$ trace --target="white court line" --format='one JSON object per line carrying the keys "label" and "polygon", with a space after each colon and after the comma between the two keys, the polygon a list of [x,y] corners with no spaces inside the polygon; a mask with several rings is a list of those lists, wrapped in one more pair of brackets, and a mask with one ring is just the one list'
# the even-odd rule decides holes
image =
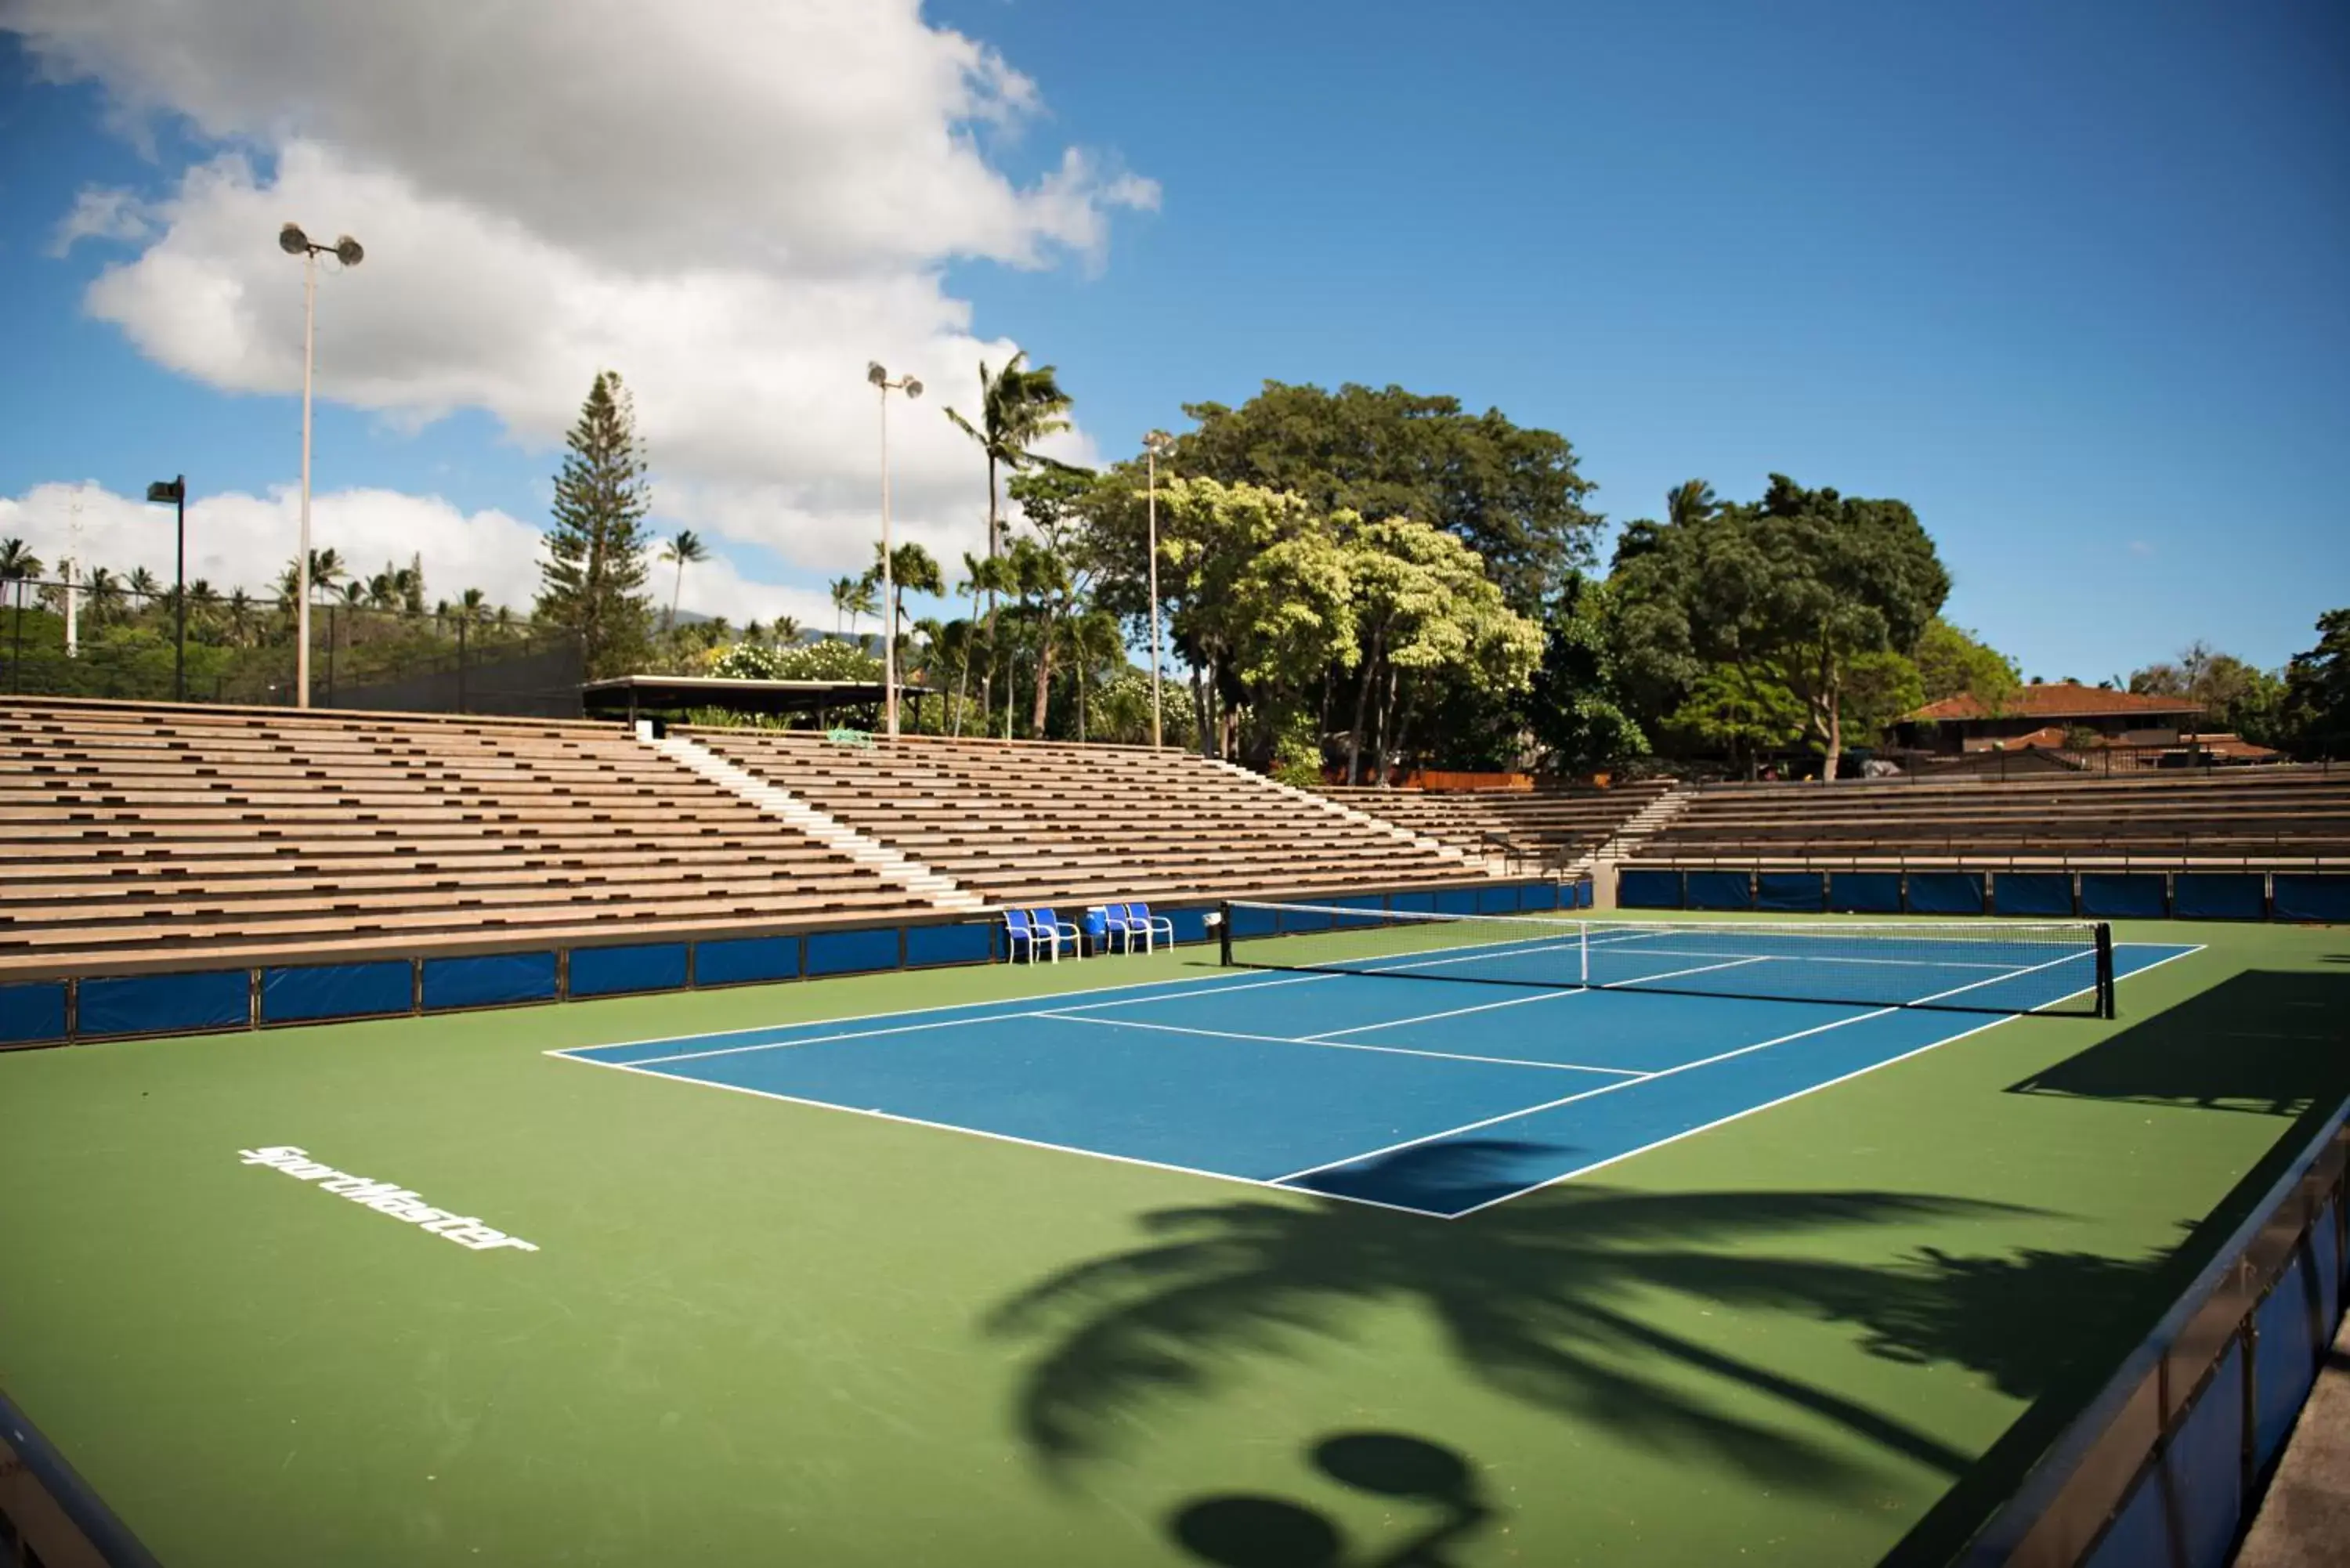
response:
{"label": "white court line", "polygon": [[1341,1194],[1305,1193],[1263,1179],[1113,1153],[921,1118],[878,1109],[847,1106],[619,1063],[568,1055],[553,1050],[542,1054],[577,1063],[699,1087],[715,1088],[813,1108],[843,1113],[900,1125],[953,1133],[1020,1147],[1087,1157],[1114,1163],[1243,1185],[1292,1196],[1325,1197],[1421,1218],[1445,1218],[1433,1211]]}
{"label": "white court line", "polygon": [[[1640,1155],[1848,1081],[1992,1028],[2014,1022],[2021,1014],[1997,1018],[1756,1106],[1746,1107],[1706,1123],[1588,1164],[1446,1216],[1450,1219],[1461,1219],[1534,1191],[1581,1177]],[[2194,944],[2117,978],[2117,981],[2146,973],[2166,963],[2204,950],[2208,944]],[[2082,988],[2041,1005],[2047,1006],[2095,990],[2094,986]],[[2140,942],[2116,945],[2159,946],[2168,944]]]}
{"label": "white court line", "polygon": [[1037,1016],[1104,1026],[1328,1049],[1347,1050],[1549,1070],[1632,1075],[1630,1070],[1379,1045],[1315,1037],[1308,1038],[1270,1036],[1126,1020],[1118,1020],[1045,1012]]}
{"label": "white court line", "polygon": [[[580,1051],[621,1049],[689,1040],[718,1039],[790,1029],[827,1027],[835,1024],[865,1023],[879,1019],[1055,1002],[1064,997],[1097,995],[1156,987],[1188,987],[1195,989],[1173,994],[1205,994],[1216,989],[1241,990],[1284,981],[1255,981],[1246,985],[1215,987],[1212,982],[1228,977],[1223,971],[1213,974],[1183,976],[983,1001],[896,1010],[854,1015],[757,1025],[729,1030],[699,1032],[685,1036],[669,1035],[559,1048],[545,1054],[566,1054]],[[891,971],[871,971],[866,975],[820,976],[818,980],[870,978],[871,974]],[[778,980],[775,984],[806,983],[790,980]]]}
{"label": "white court line", "polygon": [[[1884,1007],[1589,1090],[1546,1104],[1483,1119],[1447,1131],[1403,1141],[1347,1158],[1329,1162],[1275,1179],[1284,1184],[1308,1176],[1534,1114],[1713,1064],[1771,1047],[1905,1010],[1902,1005]],[[1975,982],[1918,1000],[1913,1006],[2032,971],[2027,970]],[[2034,967],[2043,969],[2069,961],[2069,957]]]}
{"label": "white court line", "polygon": [[[1924,957],[1905,959],[1892,958],[1870,958],[1797,952],[1752,954],[1758,960],[1839,964],[1864,964],[1943,969],[1959,968],[2009,970],[2013,967],[2010,964]],[[1642,953],[1657,953],[1665,956],[1719,956],[1700,951],[1643,947]],[[2070,958],[2094,957],[2095,949],[2083,948],[2066,956]]]}
{"label": "white court line", "polygon": [[[966,1025],[1047,1015],[1041,1010],[1031,1010],[991,1014],[982,1018],[943,1018],[926,1023],[896,1025],[879,1029],[839,1032],[833,1033],[639,1058],[641,1064],[666,1064],[836,1042],[962,1027]],[[631,1064],[605,1062],[598,1058],[582,1056],[575,1059],[593,1061],[605,1065]],[[679,1037],[682,1043],[698,1037]],[[550,1054],[569,1054],[560,1051]],[[588,1049],[612,1049],[606,1046]]]}

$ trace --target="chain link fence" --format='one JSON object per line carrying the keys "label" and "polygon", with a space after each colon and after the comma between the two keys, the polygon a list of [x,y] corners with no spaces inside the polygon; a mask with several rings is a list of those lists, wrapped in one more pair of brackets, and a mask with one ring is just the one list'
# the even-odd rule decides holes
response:
{"label": "chain link fence", "polygon": [[[188,596],[183,652],[179,631],[182,609],[172,590],[151,591],[109,583],[78,586],[20,579],[0,583],[0,694],[292,706],[296,688],[296,618],[289,604],[240,594]],[[313,605],[310,618],[310,699],[317,707],[562,718],[580,717],[584,661],[577,634],[487,608],[418,613],[338,602]]]}

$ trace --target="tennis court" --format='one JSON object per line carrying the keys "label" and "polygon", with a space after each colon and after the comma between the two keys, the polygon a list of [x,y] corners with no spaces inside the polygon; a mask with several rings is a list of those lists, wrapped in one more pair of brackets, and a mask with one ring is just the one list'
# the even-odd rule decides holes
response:
{"label": "tennis court", "polygon": [[1463,1216],[1970,1034],[2018,1013],[2110,1011],[2111,982],[2195,950],[2193,945],[2109,941],[2092,925],[1637,922],[1404,914],[1338,906],[1229,905],[1220,971],[1054,998],[881,1014],[551,1052],[569,1061],[989,1137],[1447,1218]]}

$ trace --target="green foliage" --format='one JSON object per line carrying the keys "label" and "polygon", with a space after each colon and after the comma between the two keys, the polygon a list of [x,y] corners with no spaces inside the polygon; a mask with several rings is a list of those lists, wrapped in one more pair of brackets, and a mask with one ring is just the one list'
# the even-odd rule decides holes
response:
{"label": "green foliage", "polygon": [[2197,640],[2182,650],[2176,662],[2159,661],[2131,672],[2126,688],[2136,693],[2181,698],[2202,708],[2204,730],[2236,733],[2258,743],[2272,743],[2282,736],[2286,680]]}
{"label": "green foliage", "polygon": [[[1211,402],[1185,407],[1199,429],[1180,437],[1160,472],[1294,493],[1316,514],[1412,519],[1451,532],[1480,556],[1512,608],[1531,615],[1559,588],[1569,570],[1588,561],[1601,519],[1583,505],[1592,485],[1579,475],[1569,441],[1552,431],[1517,427],[1496,410],[1471,415],[1456,399],[1349,384],[1332,393],[1319,387],[1267,381],[1260,394],[1237,409]],[[1131,491],[1143,488],[1139,464],[1128,464],[1122,474]]]}
{"label": "green foliage", "polygon": [[1321,742],[1310,717],[1300,717],[1280,734],[1275,743],[1271,776],[1277,782],[1298,788],[1317,789],[1323,783],[1324,764]]}
{"label": "green foliage", "polygon": [[1576,576],[1550,607],[1543,625],[1545,648],[1522,703],[1525,724],[1544,750],[1552,771],[1579,776],[1609,770],[1648,750],[1647,737],[1628,711],[1619,683],[1608,618],[1608,594],[1605,586]]}
{"label": "green foliage", "polygon": [[[1950,582],[1929,537],[1906,503],[1844,497],[1833,489],[1805,490],[1775,474],[1760,503],[1691,509],[1683,519],[1641,529],[1632,551],[1618,550],[1616,576],[1627,676],[1655,711],[1677,711],[1708,674],[1730,666],[1750,671],[1738,682],[1752,690],[1767,679],[1802,703],[1804,732],[1825,755],[1826,774],[1833,776],[1847,727],[1848,697],[1857,677],[1870,685],[1863,706],[1875,709],[1889,671],[1856,662],[1914,648],[1947,595]],[[1874,722],[1874,711],[1853,717]]]}
{"label": "green foliage", "polygon": [[2277,724],[2278,738],[2304,760],[2350,757],[2350,608],[2339,608],[2322,614],[2315,626],[2320,637],[2316,647],[2293,656],[2287,668]]}
{"label": "green foliage", "polygon": [[1921,705],[1960,695],[1972,695],[1991,714],[1998,714],[2023,681],[2016,661],[1980,640],[1973,632],[1956,626],[1938,615],[1929,619],[1911,652],[1921,683]]}
{"label": "green foliage", "polygon": [[1667,727],[1679,730],[1727,753],[1733,766],[1752,776],[1758,754],[1790,744],[1803,736],[1806,717],[1804,704],[1760,666],[1728,664],[1704,670],[1690,684],[1687,696],[1665,721]]}
{"label": "green foliage", "polygon": [[629,673],[640,666],[650,650],[650,603],[646,597],[649,494],[642,446],[635,431],[632,404],[618,373],[599,370],[567,441],[567,452],[556,477],[536,618],[579,633],[590,679]]}
{"label": "green foliage", "polygon": [[730,679],[879,681],[883,675],[882,661],[847,640],[825,639],[816,642],[783,647],[741,643],[729,648],[709,667],[711,675]]}

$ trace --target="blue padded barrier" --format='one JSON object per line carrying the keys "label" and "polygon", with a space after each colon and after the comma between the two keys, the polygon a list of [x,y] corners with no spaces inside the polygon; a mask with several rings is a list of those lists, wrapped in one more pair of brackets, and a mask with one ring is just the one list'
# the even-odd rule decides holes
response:
{"label": "blue padded barrier", "polygon": [[2278,1454],[2314,1383],[2320,1361],[2333,1338],[2334,1320],[2326,1318],[2322,1331],[2318,1323],[2319,1297],[2315,1268],[2309,1249],[2297,1249],[2255,1314],[2256,1350],[2253,1361],[2254,1459],[2256,1469],[2265,1469]]}
{"label": "blue padded barrier", "polygon": [[1396,911],[1425,913],[1434,911],[1436,908],[1435,895],[1430,892],[1399,892],[1389,896],[1388,907]]}
{"label": "blue padded barrier", "polygon": [[1514,914],[1521,910],[1521,893],[1518,885],[1503,883],[1477,890],[1477,912],[1492,914]]}
{"label": "blue padded barrier", "polygon": [[2044,919],[2073,919],[2076,910],[2074,884],[2071,872],[2033,872],[1999,871],[1992,877],[1991,895],[1992,909],[2001,916]]}
{"label": "blue padded barrier", "polygon": [[1757,873],[1754,908],[1763,911],[1816,913],[1825,909],[1825,877],[1819,871],[1765,871]]}
{"label": "blue padded barrier", "polygon": [[1596,883],[1592,878],[1586,877],[1567,885],[1560,905],[1561,909],[1586,909],[1593,908],[1596,892]]}
{"label": "blue padded barrier", "polygon": [[2158,1462],[2139,1476],[2125,1504],[2094,1550],[2083,1561],[2080,1568],[2144,1568],[2147,1564],[2167,1564],[2172,1561],[2168,1545],[2169,1532],[2163,1502],[2164,1478]]}
{"label": "blue padded barrier", "polygon": [[1520,884],[1519,888],[1519,908],[1525,911],[1550,911],[1559,908],[1562,896],[1566,891],[1563,885],[1547,881],[1535,881]]}
{"label": "blue padded barrier", "polygon": [[414,1010],[414,969],[410,961],[381,961],[360,963],[271,968],[264,970],[261,999],[262,1023],[274,1023],[403,1014]]}
{"label": "blue padded barrier", "polygon": [[1621,908],[1680,909],[1685,907],[1684,875],[1679,870],[1627,869],[1618,872],[1617,902]]}
{"label": "blue padded barrier", "polygon": [[79,1038],[250,1027],[251,1023],[251,971],[238,970],[193,973],[93,979],[80,981],[76,1032]]}
{"label": "blue padded barrier", "polygon": [[432,1011],[554,1000],[556,993],[556,955],[550,951],[424,960],[422,980],[424,1010]]}
{"label": "blue padded barrier", "polygon": [[683,989],[687,976],[687,947],[681,942],[606,947],[583,947],[571,949],[567,992],[573,999]]}
{"label": "blue padded barrier", "polygon": [[915,968],[984,963],[993,961],[994,926],[984,922],[908,927],[906,932],[906,966]]}
{"label": "blue padded barrier", "polygon": [[792,936],[705,940],[697,944],[694,958],[694,981],[697,987],[795,980],[800,974],[800,938]]}
{"label": "blue padded barrier", "polygon": [[1835,912],[1875,914],[1898,914],[1903,909],[1902,879],[1899,872],[1859,871],[1832,871],[1829,876],[1829,909]]}
{"label": "blue padded barrier", "polygon": [[1178,945],[1205,941],[1210,936],[1205,918],[1212,911],[1205,909],[1175,909],[1163,911],[1171,921],[1174,940]]}
{"label": "blue padded barrier", "polygon": [[812,976],[890,970],[899,967],[899,929],[893,928],[817,932],[806,936],[806,972]]}
{"label": "blue padded barrier", "polygon": [[1688,909],[1709,910],[1745,910],[1753,909],[1754,896],[1752,873],[1743,871],[1692,870],[1686,873],[1686,899]]}
{"label": "blue padded barrier", "polygon": [[1334,917],[1316,909],[1284,909],[1277,916],[1279,929],[1284,935],[1326,930],[1333,925]]}
{"label": "blue padded barrier", "polygon": [[2161,873],[2084,872],[2080,875],[2080,913],[2087,919],[2162,919],[2168,912],[2167,877]]}
{"label": "blue padded barrier", "polygon": [[2178,1427],[2162,1459],[2171,1473],[2179,1532],[2180,1554],[2170,1560],[2194,1568],[2223,1568],[2242,1507],[2243,1381],[2246,1368],[2240,1342],[2227,1350],[2201,1397]]}
{"label": "blue padded barrier", "polygon": [[2339,1249],[2336,1206],[2329,1203],[2312,1231],[2312,1243],[2319,1280],[2321,1320],[2329,1325],[2340,1323],[2343,1314],[2344,1260]]}
{"label": "blue padded barrier", "polygon": [[2273,879],[2273,918],[2280,920],[2338,923],[2350,922],[2350,876],[2293,873],[2278,873]]}
{"label": "blue padded barrier", "polygon": [[1438,890],[1435,895],[1434,910],[1440,913],[1472,914],[1478,912],[1479,890],[1475,888],[1448,888]]}
{"label": "blue padded barrier", "polygon": [[67,986],[62,981],[0,985],[0,1044],[16,1044],[63,1039],[66,1033]]}
{"label": "blue padded barrier", "polygon": [[2172,915],[2186,919],[2262,919],[2266,914],[2266,877],[2258,873],[2180,872],[2174,874],[2172,887]]}
{"label": "blue padded barrier", "polygon": [[1906,906],[1908,913],[1939,916],[1971,916],[1983,914],[1986,905],[1985,879],[1983,873],[1953,871],[1913,872],[1907,873]]}

